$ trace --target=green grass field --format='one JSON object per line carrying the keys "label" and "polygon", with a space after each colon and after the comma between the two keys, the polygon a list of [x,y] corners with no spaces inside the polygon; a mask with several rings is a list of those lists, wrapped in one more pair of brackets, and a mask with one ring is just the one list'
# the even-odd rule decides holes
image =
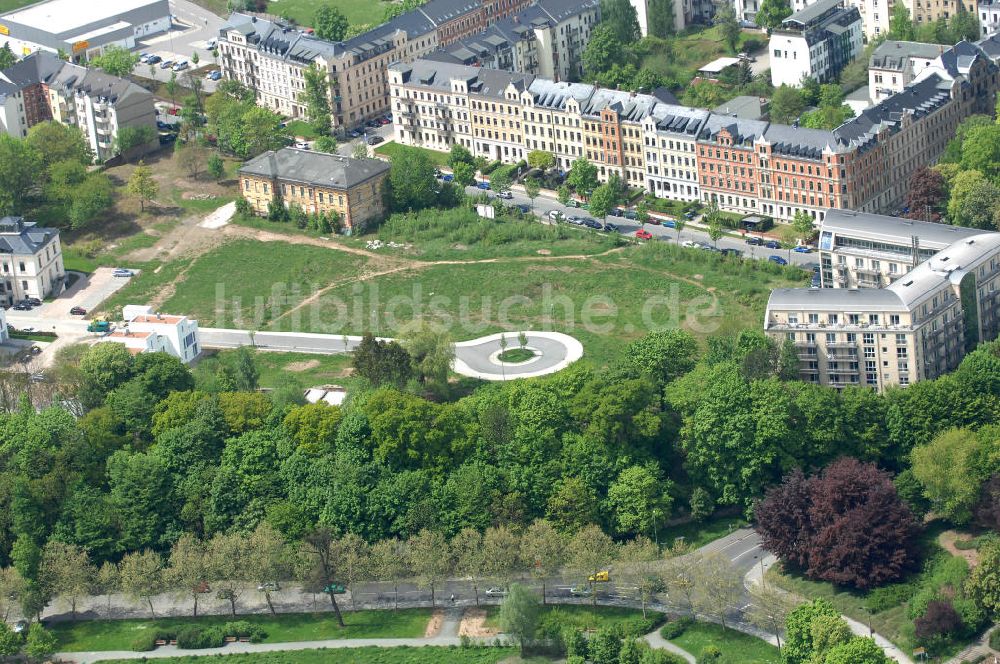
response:
{"label": "green grass field", "polygon": [[[668,49],[661,40],[650,40],[651,48],[649,53],[644,57],[641,66],[650,68],[678,85],[684,85],[690,82],[700,67],[719,57],[732,56],[721,38],[718,26],[705,29],[693,30],[673,39]],[[766,44],[766,37],[758,33],[743,31],[736,51],[754,50]]]}
{"label": "green grass field", "polygon": [[780,664],[779,649],[758,638],[712,623],[697,622],[690,627],[680,636],[671,641],[696,657],[698,657],[706,646],[714,645],[722,651],[722,659],[712,661],[722,664]]}
{"label": "green grass field", "polygon": [[375,153],[391,158],[396,155],[406,153],[422,153],[426,155],[435,166],[443,166],[447,165],[449,154],[448,152],[443,152],[412,146],[407,146],[392,142],[388,142],[381,145],[375,148]]}
{"label": "green grass field", "polygon": [[[415,316],[429,317],[450,330],[454,339],[462,340],[511,329],[555,330],[576,336],[583,343],[586,355],[599,365],[618,355],[623,344],[657,329],[683,327],[700,338],[759,326],[770,288],[804,283],[805,275],[801,270],[773,270],[769,264],[759,261],[737,262],[699,251],[658,244],[650,244],[592,258],[447,264],[389,274],[367,281],[359,295],[353,284],[339,286],[322,295],[317,305],[320,327],[332,329],[334,334],[372,332],[390,337]],[[365,311],[364,321],[351,312]],[[279,320],[271,329],[286,329]]]}
{"label": "green grass field", "polygon": [[[353,283],[366,261],[363,257],[313,246],[264,243],[248,240],[240,240],[228,243],[199,257],[187,266],[169,298],[162,305],[163,310],[182,312],[199,320],[204,326],[219,325],[239,327],[245,329],[263,329],[272,320],[299,304],[316,290],[337,282]],[[311,323],[314,311],[303,311],[303,321],[297,327],[305,325],[317,332],[316,325]],[[294,319],[285,319],[284,324],[294,325]]]}
{"label": "green grass field", "polygon": [[[515,658],[516,650],[512,648],[499,648],[413,647],[380,648],[369,647],[345,649],[302,650],[291,652],[228,655],[222,660],[228,664],[328,664],[332,662],[339,664],[494,664],[505,661],[522,661]],[[199,664],[205,658],[193,656],[157,659],[166,664]],[[149,661],[145,659],[117,660],[116,664],[137,664]]]}
{"label": "green grass field", "polygon": [[[368,611],[344,612],[345,628],[338,627],[332,613],[261,615],[239,615],[236,620],[244,620],[261,626],[268,633],[263,643],[355,638],[417,638],[423,636],[431,613],[430,609],[408,609],[396,611]],[[235,619],[228,616],[205,616],[197,618],[166,618],[154,620],[95,620],[55,623],[50,626],[57,638],[59,651],[95,651],[128,650],[137,635],[154,628],[174,628],[189,624],[210,625],[228,622]]]}
{"label": "green grass field", "polygon": [[[255,357],[255,362],[260,374],[259,381],[261,387],[276,388],[294,385],[301,389],[326,384],[338,384],[348,388],[356,379],[344,375],[351,367],[351,355],[320,355],[301,353],[258,352]],[[218,367],[221,359],[235,351],[223,350],[200,359],[193,369],[196,381],[200,385],[210,382]]]}

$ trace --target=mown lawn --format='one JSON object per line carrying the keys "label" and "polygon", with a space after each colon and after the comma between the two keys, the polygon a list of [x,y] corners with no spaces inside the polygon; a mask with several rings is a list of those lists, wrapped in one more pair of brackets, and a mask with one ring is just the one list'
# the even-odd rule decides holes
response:
{"label": "mown lawn", "polygon": [[[332,613],[315,613],[267,615],[239,615],[236,620],[247,621],[261,626],[267,634],[264,643],[355,638],[417,638],[423,636],[431,613],[429,609],[403,609],[396,611],[344,611],[345,628],[339,628]],[[228,616],[205,616],[197,618],[165,618],[153,620],[95,620],[55,623],[50,626],[58,640],[58,651],[91,651],[129,650],[134,639],[145,631],[159,628],[172,629],[186,625],[214,625],[235,620]]]}
{"label": "mown lawn", "polygon": [[723,658],[713,661],[719,664],[779,664],[780,660],[778,649],[764,641],[755,637],[712,623],[696,622],[680,636],[670,641],[698,658],[706,646],[715,646],[721,650]]}
{"label": "mown lawn", "polygon": [[[718,26],[704,29],[693,30],[672,39],[669,49],[662,40],[649,40],[651,47],[650,51],[644,58],[640,66],[649,68],[666,77],[670,83],[679,86],[688,84],[699,68],[717,58],[732,56],[721,38]],[[754,51],[762,46],[766,45],[767,36],[751,31],[743,31],[736,51]]]}
{"label": "mown lawn", "polygon": [[[306,650],[287,652],[227,655],[224,660],[228,664],[328,664],[332,662],[339,664],[493,664],[506,661],[520,661],[510,659],[516,657],[516,649],[508,648],[407,647],[383,648],[367,647],[366,648]],[[168,664],[201,664],[203,657],[187,656],[156,660]],[[117,660],[115,664],[139,664],[149,660],[143,659]]]}
{"label": "mown lawn", "polygon": [[419,147],[402,145],[394,142],[389,142],[381,145],[375,148],[376,153],[389,157],[390,161],[396,155],[408,153],[424,153],[435,166],[446,166],[448,161],[449,153],[437,151]]}

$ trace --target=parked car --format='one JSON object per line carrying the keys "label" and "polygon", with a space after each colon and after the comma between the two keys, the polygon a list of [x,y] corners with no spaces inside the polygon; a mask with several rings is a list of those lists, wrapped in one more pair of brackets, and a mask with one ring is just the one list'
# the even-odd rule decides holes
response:
{"label": "parked car", "polygon": [[773,240],[768,240],[764,246],[769,249],[780,249],[781,247],[780,242]]}
{"label": "parked car", "polygon": [[373,136],[368,139],[367,143],[371,146],[377,145],[385,141],[384,137],[379,136]]}
{"label": "parked car", "polygon": [[12,310],[19,311],[29,311],[33,308],[31,306],[21,303],[17,303],[12,306]]}
{"label": "parked car", "polygon": [[361,136],[363,134],[356,129],[350,132],[350,136],[353,138],[357,138]]}
{"label": "parked car", "polygon": [[163,69],[167,69],[173,66],[173,64],[174,64],[172,60],[162,60],[160,64],[160,68]]}
{"label": "parked car", "polygon": [[637,214],[635,210],[629,209],[624,210],[624,218],[631,220],[637,220]]}
{"label": "parked car", "polygon": [[69,313],[72,315],[86,315],[87,311],[85,308],[79,306],[75,306],[71,308]]}
{"label": "parked car", "polygon": [[588,217],[582,219],[582,224],[587,227],[597,230],[602,230],[602,224],[595,219]]}
{"label": "parked car", "polygon": [[604,583],[610,581],[610,574],[608,570],[598,571],[595,575],[590,575],[588,578],[588,582],[593,583],[597,582]]}
{"label": "parked car", "polygon": [[737,56],[739,59],[748,61],[749,62],[756,62],[756,58],[748,53],[744,52],[740,52]]}
{"label": "parked car", "polygon": [[508,190],[505,190],[498,192],[497,196],[502,199],[512,199],[513,197],[512,193]]}
{"label": "parked car", "polygon": [[222,77],[221,71],[217,70],[214,70],[208,74],[207,79],[213,81],[219,81]]}
{"label": "parked car", "polygon": [[31,355],[36,355],[41,354],[42,350],[39,346],[35,345],[34,345],[30,347],[29,351]]}
{"label": "parked car", "polygon": [[28,623],[24,620],[19,620],[14,623],[13,628],[13,632],[18,634],[23,633],[28,629]]}
{"label": "parked car", "polygon": [[619,226],[613,223],[606,223],[603,228],[604,231],[617,233],[620,232]]}
{"label": "parked car", "polygon": [[166,145],[175,142],[177,138],[177,133],[160,133],[159,136],[159,143],[162,145]]}
{"label": "parked car", "polygon": [[155,55],[149,55],[145,63],[149,65],[154,65],[162,62],[162,58],[160,56],[153,54]]}
{"label": "parked car", "polygon": [[683,215],[686,219],[690,220],[694,219],[697,215],[698,214],[692,211],[691,211],[684,213],[684,215]]}
{"label": "parked car", "polygon": [[516,206],[519,211],[525,214],[529,214],[531,211],[531,207],[527,204],[518,204]]}
{"label": "parked car", "polygon": [[452,182],[454,179],[454,175],[452,174],[443,174],[441,178],[443,182]]}
{"label": "parked car", "polygon": [[303,150],[307,150],[311,149],[309,142],[305,141],[298,141],[293,144],[295,148]]}
{"label": "parked car", "polygon": [[566,222],[575,225],[582,225],[582,219],[574,215],[568,215],[565,219]]}
{"label": "parked car", "polygon": [[797,253],[811,253],[812,251],[811,247],[804,245],[799,245],[792,250]]}
{"label": "parked car", "polygon": [[379,120],[371,119],[373,120],[368,120],[365,124],[365,126],[371,128],[375,128],[380,126],[380,124]]}
{"label": "parked car", "polygon": [[624,215],[624,209],[620,207],[616,207],[611,211],[611,215],[619,217],[623,217]]}
{"label": "parked car", "polygon": [[725,256],[739,257],[742,256],[742,251],[734,248],[722,248],[721,253]]}
{"label": "parked car", "polygon": [[28,297],[29,298],[24,298],[23,302],[31,306],[41,306],[42,300],[38,298]]}
{"label": "parked car", "polygon": [[745,241],[747,245],[755,246],[759,246],[763,245],[763,240],[758,237],[747,237]]}
{"label": "parked car", "polygon": [[480,189],[483,190],[490,190],[490,186],[489,182],[484,181],[482,182],[478,182],[476,186]]}
{"label": "parked car", "polygon": [[147,52],[143,52],[141,54],[140,52],[139,62],[144,64],[148,63],[148,60],[150,56]]}
{"label": "parked car", "polygon": [[653,237],[650,232],[643,229],[641,229],[636,232],[635,237],[641,240],[651,240]]}
{"label": "parked car", "polygon": [[578,586],[580,585],[572,587],[569,591],[570,594],[577,597],[589,597],[594,593],[593,589],[589,586]]}
{"label": "parked car", "polygon": [[206,42],[206,49],[208,50],[212,50],[216,48],[217,44],[217,38],[213,37]]}
{"label": "parked car", "polygon": [[779,265],[784,266],[788,265],[787,260],[779,256],[775,255],[770,255],[768,260]]}
{"label": "parked car", "polygon": [[387,125],[391,124],[391,120],[387,118],[381,118],[378,122],[380,123],[379,124],[384,126]]}
{"label": "parked car", "polygon": [[662,221],[662,225],[665,227],[672,228],[676,228],[676,222],[673,220],[668,219]]}
{"label": "parked car", "polygon": [[821,288],[821,280],[819,274],[814,274],[811,280],[811,288]]}
{"label": "parked car", "polygon": [[700,248],[700,243],[690,240],[683,241],[681,246],[687,248]]}
{"label": "parked car", "polygon": [[113,277],[131,277],[135,274],[131,270],[122,268],[118,268],[113,271]]}
{"label": "parked car", "polygon": [[276,582],[266,582],[258,585],[257,589],[261,592],[267,591],[272,592],[280,590],[280,585]]}
{"label": "parked car", "polygon": [[171,71],[178,72],[183,71],[189,67],[187,60],[181,60],[174,64]]}
{"label": "parked car", "polygon": [[504,597],[508,594],[505,588],[498,587],[490,587],[485,591],[486,597]]}
{"label": "parked car", "polygon": [[552,210],[547,213],[548,218],[554,221],[559,221],[566,217],[561,211],[556,210]]}
{"label": "parked car", "polygon": [[110,322],[103,320],[96,320],[88,324],[87,331],[97,333],[106,333],[110,331]]}

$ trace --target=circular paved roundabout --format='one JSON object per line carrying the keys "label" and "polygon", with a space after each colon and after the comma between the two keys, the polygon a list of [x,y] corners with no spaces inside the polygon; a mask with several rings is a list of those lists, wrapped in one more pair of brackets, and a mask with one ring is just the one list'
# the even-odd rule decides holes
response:
{"label": "circular paved roundabout", "polygon": [[580,342],[571,336],[556,332],[544,332],[524,331],[527,343],[525,349],[533,353],[532,357],[520,362],[500,362],[499,357],[504,350],[501,346],[501,336],[505,337],[507,353],[519,348],[519,332],[496,334],[455,344],[454,371],[459,374],[480,379],[497,381],[540,376],[554,373],[583,357],[583,348]]}

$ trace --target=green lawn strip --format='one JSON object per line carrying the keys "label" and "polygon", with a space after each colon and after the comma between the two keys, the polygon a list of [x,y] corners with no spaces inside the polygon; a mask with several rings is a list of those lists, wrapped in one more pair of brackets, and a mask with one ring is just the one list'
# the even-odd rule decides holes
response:
{"label": "green lawn strip", "polygon": [[36,333],[29,333],[17,331],[9,332],[9,337],[13,339],[27,340],[41,342],[50,343],[56,341],[56,336]]}
{"label": "green lawn strip", "polygon": [[175,279],[186,264],[182,261],[175,261],[162,264],[156,261],[145,263],[128,265],[133,269],[139,269],[140,273],[130,279],[128,283],[109,297],[98,307],[94,307],[94,312],[107,315],[114,319],[119,319],[122,307],[129,304],[146,304],[168,284]]}
{"label": "green lawn strip", "polygon": [[[571,627],[586,631],[593,631],[603,628],[620,625],[628,631],[643,632],[648,624],[655,626],[662,618],[662,614],[647,610],[647,620],[642,619],[642,610],[621,607],[574,605],[547,605],[542,608],[539,624],[541,633],[548,633],[547,626],[556,624],[562,627]],[[486,610],[485,627],[500,630],[498,606],[488,606]]]}
{"label": "green lawn strip", "polygon": [[[182,313],[197,319],[204,326],[235,327],[243,329],[261,329],[321,289],[339,279],[354,282],[351,278],[359,274],[365,259],[356,255],[333,251],[321,247],[249,240],[230,242],[200,256],[190,264],[182,281],[176,284],[175,292],[162,304],[161,310]],[[318,312],[308,307],[298,316],[290,316],[279,322],[283,329],[326,331],[317,328]]]}
{"label": "green lawn strip", "polygon": [[212,626],[236,620],[247,621],[262,627],[267,634],[264,643],[356,638],[418,638],[423,636],[431,613],[430,609],[403,609],[396,611],[345,611],[343,615],[346,626],[340,629],[332,612],[270,615],[205,616],[197,618],[164,618],[152,620],[94,620],[52,623],[51,628],[59,642],[58,649],[65,652],[92,651],[129,650],[134,639],[147,630],[176,628],[187,625]]}
{"label": "green lawn strip", "polygon": [[659,540],[663,545],[672,546],[678,538],[684,537],[683,544],[692,549],[696,549],[727,535],[737,528],[747,527],[747,522],[738,516],[729,515],[727,516],[714,516],[704,521],[687,523],[662,529],[658,535]]}
{"label": "green lawn strip", "polygon": [[756,637],[712,623],[697,622],[692,625],[680,636],[671,640],[675,644],[698,658],[706,646],[715,646],[721,650],[723,658],[713,661],[719,664],[779,664],[780,660],[778,648]]}
{"label": "green lawn strip", "polygon": [[[652,42],[648,53],[644,58],[641,66],[650,68],[654,71],[668,78],[669,82],[675,85],[688,84],[699,68],[709,62],[719,57],[729,57],[734,55],[727,50],[718,26],[705,29],[694,29],[673,39],[668,48],[656,42]],[[736,51],[745,51],[749,45],[758,47],[767,42],[759,33],[744,31],[741,35]]]}
{"label": "green lawn strip", "polygon": [[[355,335],[366,331],[394,337],[402,326],[420,314],[437,321],[449,329],[457,341],[507,330],[555,330],[576,336],[584,345],[585,355],[598,366],[618,355],[623,344],[647,334],[650,330],[684,327],[700,338],[759,326],[770,288],[804,284],[805,274],[800,270],[785,270],[757,261],[738,262],[696,250],[684,250],[661,244],[651,244],[589,259],[554,259],[546,261],[511,261],[437,266],[390,274],[368,280],[360,295],[347,283],[324,293],[317,309],[319,317],[316,331]],[[352,315],[355,310],[366,312],[364,316]]]}
{"label": "green lawn strip", "polygon": [[289,134],[297,138],[303,138],[309,140],[314,140],[320,137],[319,135],[313,127],[307,122],[300,120],[288,121],[286,128]]}
{"label": "green lawn strip", "polygon": [[[256,354],[256,365],[260,373],[259,382],[261,387],[272,389],[294,385],[301,389],[328,384],[335,384],[350,388],[357,379],[342,374],[351,367],[352,356],[348,354],[332,355],[320,355],[303,353],[261,352]],[[236,351],[223,350],[216,353],[212,352],[200,359],[193,369],[198,386],[210,384],[222,360]]]}
{"label": "green lawn strip", "polygon": [[[322,649],[246,654],[224,655],[225,664],[328,664],[333,661],[339,664],[494,664],[510,660],[516,656],[517,650],[512,648],[469,648],[428,646],[424,647],[404,647],[384,648],[372,647],[341,649]],[[167,664],[199,664],[204,661],[203,657],[185,656],[155,660]],[[138,658],[129,660],[116,660],[115,664],[139,664],[150,660]]]}
{"label": "green lawn strip", "polygon": [[72,246],[63,246],[63,260],[65,269],[83,272],[88,274],[94,272],[101,264],[99,259],[86,255],[77,248]]}
{"label": "green lawn strip", "polygon": [[395,155],[407,153],[423,153],[428,157],[432,164],[439,166],[446,166],[448,161],[449,153],[422,148],[414,146],[408,146],[392,142],[381,145],[375,148],[375,152],[388,157],[391,159]]}

